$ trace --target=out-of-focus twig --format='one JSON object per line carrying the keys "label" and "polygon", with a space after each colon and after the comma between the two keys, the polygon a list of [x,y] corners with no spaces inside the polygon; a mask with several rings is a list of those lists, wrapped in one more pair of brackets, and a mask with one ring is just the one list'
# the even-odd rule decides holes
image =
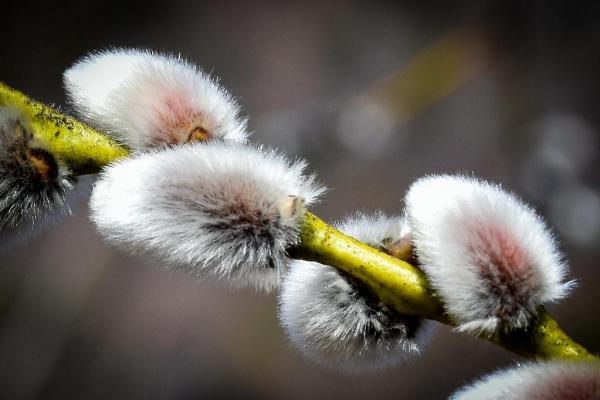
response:
{"label": "out-of-focus twig", "polygon": [[463,27],[447,33],[431,45],[420,51],[408,61],[405,65],[388,77],[376,83],[362,94],[386,109],[395,121],[396,125],[400,125],[409,120],[465,85],[481,74],[485,70],[486,62],[484,47],[480,30],[476,27]]}

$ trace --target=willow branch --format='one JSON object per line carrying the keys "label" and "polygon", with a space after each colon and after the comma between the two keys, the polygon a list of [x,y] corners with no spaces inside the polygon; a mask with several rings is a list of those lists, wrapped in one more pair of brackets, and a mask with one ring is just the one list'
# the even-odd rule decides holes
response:
{"label": "willow branch", "polygon": [[0,82],[0,107],[10,107],[17,108],[29,118],[33,133],[37,140],[45,145],[46,149],[63,162],[75,176],[99,172],[101,168],[112,161],[127,155],[129,151],[111,138],[93,129],[73,118],[58,112],[50,107],[32,99]]}
{"label": "willow branch", "polygon": [[[430,286],[426,277],[420,269],[407,262],[384,253],[338,231],[311,213],[307,213],[301,223],[300,244],[288,250],[291,257],[317,262],[335,267],[367,286],[373,295],[402,314],[414,315],[435,320],[453,326],[453,322],[445,314],[442,301]],[[26,96],[0,82],[0,106],[16,107],[30,117],[33,134],[76,175],[98,172],[105,165],[129,154],[128,150],[112,139],[80,122]],[[555,358],[577,360],[597,359],[565,334],[546,311],[541,308],[536,319],[532,321],[528,329],[482,337],[526,358],[541,359]]]}

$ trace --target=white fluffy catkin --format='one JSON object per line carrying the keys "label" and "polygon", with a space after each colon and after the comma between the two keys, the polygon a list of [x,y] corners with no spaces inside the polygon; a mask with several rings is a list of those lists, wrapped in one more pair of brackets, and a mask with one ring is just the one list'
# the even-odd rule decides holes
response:
{"label": "white fluffy catkin", "polygon": [[450,400],[600,400],[600,362],[590,362],[553,361],[536,364],[527,364],[516,368],[504,370],[491,374],[460,390],[451,396]]}
{"label": "white fluffy catkin", "polygon": [[91,200],[92,218],[100,231],[108,240],[131,250],[148,251],[161,258],[167,267],[179,267],[198,277],[207,276],[226,279],[238,285],[248,285],[267,290],[277,286],[286,262],[286,248],[298,241],[299,221],[304,213],[304,203],[311,205],[324,190],[315,183],[313,177],[305,175],[305,162],[290,163],[278,153],[248,146],[213,142],[197,143],[142,154],[114,163],[104,171],[94,189]]}
{"label": "white fluffy catkin", "polygon": [[407,217],[413,233],[413,243],[419,262],[435,288],[443,299],[448,313],[459,325],[459,329],[476,332],[492,332],[497,329],[507,330],[525,328],[539,305],[558,300],[566,295],[571,285],[563,282],[567,267],[558,251],[554,238],[538,215],[515,196],[502,190],[499,186],[468,177],[443,175],[423,178],[411,185],[405,199]]}
{"label": "white fluffy catkin", "polygon": [[0,248],[15,240],[16,236],[26,236],[38,230],[61,215],[70,213],[67,197],[73,187],[74,178],[70,177],[66,168],[42,145],[34,138],[28,117],[15,108],[0,108]]}
{"label": "white fluffy catkin", "polygon": [[64,72],[64,82],[70,102],[80,117],[93,126],[109,133],[135,150],[144,150],[155,146],[177,144],[189,141],[217,138],[242,143],[247,139],[246,120],[239,117],[239,107],[229,92],[196,66],[178,57],[160,54],[148,50],[128,49],[116,49],[89,54]]}
{"label": "white fluffy catkin", "polygon": [[[283,282],[279,301],[280,319],[293,344],[308,358],[342,371],[353,372],[376,369],[400,363],[411,355],[417,354],[430,336],[432,322],[422,320],[417,317],[401,315],[378,301],[367,289],[332,267],[314,262],[295,260]],[[402,218],[380,215],[374,216],[359,215],[344,222],[338,227],[343,232],[375,247],[384,249],[406,239],[408,232]]]}

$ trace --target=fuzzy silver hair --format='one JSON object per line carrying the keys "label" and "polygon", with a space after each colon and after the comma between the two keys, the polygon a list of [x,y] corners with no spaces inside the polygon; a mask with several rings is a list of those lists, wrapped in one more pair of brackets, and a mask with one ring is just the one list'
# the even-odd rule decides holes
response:
{"label": "fuzzy silver hair", "polygon": [[74,178],[70,177],[67,170],[54,156],[34,139],[28,117],[15,108],[0,108],[0,236],[3,247],[16,236],[32,233],[55,219],[60,215],[70,213],[67,200],[67,196],[73,187]]}
{"label": "fuzzy silver hair", "polygon": [[91,200],[92,218],[100,231],[108,240],[131,250],[149,251],[164,260],[168,267],[180,267],[199,277],[208,276],[226,279],[238,285],[249,285],[268,290],[278,285],[286,262],[286,248],[298,241],[299,221],[304,212],[304,203],[311,205],[324,190],[315,183],[313,177],[304,174],[306,164],[301,161],[291,164],[280,154],[254,147],[213,142],[194,143],[139,155],[113,164],[104,171],[94,189]]}
{"label": "fuzzy silver hair", "polygon": [[239,117],[239,106],[228,91],[194,65],[180,58],[137,49],[115,49],[90,54],[64,72],[64,83],[71,103],[80,117],[92,125],[109,133],[135,150],[144,150],[155,146],[175,144],[190,141],[216,138],[230,141],[243,142],[247,139],[246,119]]}
{"label": "fuzzy silver hair", "polygon": [[[298,260],[293,262],[284,280],[279,301],[280,319],[293,344],[307,357],[330,367],[347,372],[353,372],[376,369],[401,362],[411,355],[417,354],[430,337],[432,322],[411,316],[401,315],[384,305],[357,282],[332,267],[314,262]],[[339,226],[340,230],[370,245],[384,249],[392,243],[404,240],[409,232],[402,218],[379,215],[374,216],[359,215],[349,219]]]}
{"label": "fuzzy silver hair", "polygon": [[431,176],[419,180],[410,187],[405,199],[407,217],[413,233],[413,242],[419,262],[435,288],[444,300],[448,313],[460,324],[458,329],[476,332],[492,332],[499,328],[505,330],[525,328],[541,304],[557,300],[568,294],[571,284],[563,282],[567,267],[558,251],[554,238],[538,215],[513,195],[502,190],[499,186],[475,179],[459,176]]}
{"label": "fuzzy silver hair", "polygon": [[554,361],[535,364],[526,364],[516,368],[504,370],[491,374],[460,390],[451,396],[450,400],[585,400],[600,400],[600,362],[591,362]]}

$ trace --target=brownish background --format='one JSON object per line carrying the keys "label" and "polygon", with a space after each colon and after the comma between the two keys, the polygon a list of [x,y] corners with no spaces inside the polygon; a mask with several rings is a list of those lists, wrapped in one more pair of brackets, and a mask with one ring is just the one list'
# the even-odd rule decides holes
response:
{"label": "brownish background", "polygon": [[[600,118],[600,7],[572,2],[519,1],[454,1],[430,6],[421,1],[393,2],[326,1],[318,2],[175,2],[150,0],[136,4],[121,2],[73,2],[69,4],[14,2],[4,6],[0,15],[0,79],[43,101],[64,105],[60,73],[85,52],[110,46],[140,46],[181,53],[222,78],[249,114],[254,140],[308,159],[322,181],[333,190],[314,211],[331,222],[356,210],[399,212],[404,191],[413,179],[432,172],[469,172],[501,183],[533,204],[555,229],[580,287],[565,302],[551,308],[565,329],[593,352],[600,351],[599,269],[600,217],[599,138]],[[139,399],[245,398],[276,399],[334,398],[443,398],[472,378],[518,360],[506,352],[442,327],[421,358],[379,373],[344,377],[305,360],[290,347],[277,322],[275,297],[189,281],[185,276],[164,273],[151,261],[121,253],[106,246],[86,218],[87,208],[84,201],[71,219],[24,246],[4,252],[0,263],[0,399]],[[355,99],[374,93],[384,93],[389,112],[371,112]]]}

